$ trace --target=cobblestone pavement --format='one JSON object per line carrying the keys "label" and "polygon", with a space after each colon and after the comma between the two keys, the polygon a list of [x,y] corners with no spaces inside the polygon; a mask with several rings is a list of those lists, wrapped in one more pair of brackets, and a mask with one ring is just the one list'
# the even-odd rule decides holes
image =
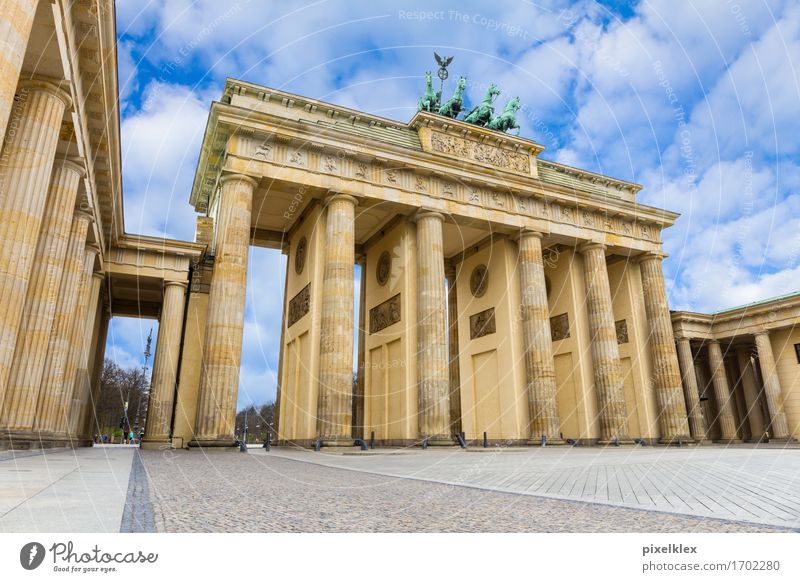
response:
{"label": "cobblestone pavement", "polygon": [[[786,531],[781,528],[713,519],[707,519],[574,501],[557,500],[405,478],[348,470],[285,458],[286,453],[250,449],[250,453],[181,451],[142,451],[141,455],[148,477],[157,530],[171,532],[597,532],[739,532]],[[406,460],[406,455],[380,456],[384,462]],[[433,458],[418,452],[409,454],[427,462]],[[296,454],[313,458],[313,454],[301,452]],[[476,461],[490,458],[470,455]]]}
{"label": "cobblestone pavement", "polygon": [[295,449],[274,449],[274,454],[329,466],[399,477],[408,477],[443,483],[466,485],[491,490],[561,499],[571,499],[626,507],[774,525],[800,529],[800,449],[705,446],[689,448],[643,447],[603,448],[576,448],[568,447],[449,450],[414,451],[399,455],[363,455],[321,454]]}

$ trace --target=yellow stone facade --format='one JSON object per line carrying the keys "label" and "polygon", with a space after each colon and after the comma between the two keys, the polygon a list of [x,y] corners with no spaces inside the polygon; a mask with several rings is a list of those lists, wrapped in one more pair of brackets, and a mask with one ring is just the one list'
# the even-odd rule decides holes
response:
{"label": "yellow stone facade", "polygon": [[[194,243],[127,234],[123,222],[113,11],[106,2],[0,0],[0,138],[0,449],[90,445],[96,430],[94,412],[109,320],[116,315],[158,319],[160,323],[144,431],[143,447],[232,448],[242,349],[249,246],[277,249],[287,256],[283,319],[273,332],[280,340],[275,439],[280,444],[338,447],[363,439],[381,446],[597,444],[676,444],[797,439],[800,429],[800,294],[710,315],[669,311],[662,267],[662,233],[679,215],[636,203],[640,186],[545,160],[536,142],[422,112],[405,124],[242,81],[229,80],[219,101],[213,103],[189,202],[198,213]],[[361,288],[354,290],[354,273],[360,272]]]}

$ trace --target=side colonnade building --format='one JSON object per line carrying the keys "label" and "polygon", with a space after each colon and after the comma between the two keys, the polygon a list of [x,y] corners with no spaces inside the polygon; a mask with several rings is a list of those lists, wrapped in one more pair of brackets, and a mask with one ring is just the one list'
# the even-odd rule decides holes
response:
{"label": "side colonnade building", "polygon": [[[462,433],[466,441],[503,445],[661,443],[797,438],[800,433],[800,374],[787,358],[798,345],[798,296],[781,299],[780,318],[752,316],[749,307],[729,315],[670,314],[662,268],[662,233],[679,215],[635,202],[640,186],[542,159],[543,147],[532,141],[421,111],[406,124],[229,78],[220,101],[212,104],[189,202],[199,214],[194,243],[126,234],[123,222],[113,3],[94,0],[1,0],[3,32],[10,39],[2,59],[0,197],[0,447],[86,446],[96,429],[94,415],[109,318],[116,315],[156,318],[160,321],[143,447],[229,447],[233,444],[250,245],[281,250],[287,258],[279,360],[276,439],[279,444],[350,446],[355,438],[373,438],[381,446],[452,445]],[[355,265],[360,265],[361,289],[354,290]]]}

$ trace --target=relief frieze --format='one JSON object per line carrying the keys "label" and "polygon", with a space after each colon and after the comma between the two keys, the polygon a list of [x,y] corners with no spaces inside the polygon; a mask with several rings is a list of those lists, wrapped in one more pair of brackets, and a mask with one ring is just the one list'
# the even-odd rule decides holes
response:
{"label": "relief frieze", "polygon": [[308,313],[310,308],[310,283],[309,283],[291,299],[288,306],[287,327],[290,327]]}
{"label": "relief frieze", "polygon": [[470,340],[496,333],[495,311],[493,307],[470,316]]}
{"label": "relief frieze", "polygon": [[467,160],[471,160],[496,167],[526,174],[531,174],[530,156],[522,153],[507,150],[492,145],[474,142],[463,138],[435,131],[431,131],[431,146],[434,151],[450,155]]}

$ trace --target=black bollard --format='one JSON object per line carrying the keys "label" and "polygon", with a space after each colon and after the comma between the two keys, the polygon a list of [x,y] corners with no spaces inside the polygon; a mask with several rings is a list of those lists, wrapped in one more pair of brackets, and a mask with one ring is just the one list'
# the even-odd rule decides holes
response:
{"label": "black bollard", "polygon": [[547,443],[547,436],[543,434],[541,437],[541,446],[542,448],[546,447]]}
{"label": "black bollard", "polygon": [[375,447],[375,432],[373,431],[371,431],[370,445],[370,449],[374,449]]}
{"label": "black bollard", "polygon": [[428,439],[427,437],[423,439],[422,446],[423,450],[426,450],[428,447]]}
{"label": "black bollard", "polygon": [[488,443],[487,432],[484,431],[483,436],[483,448],[488,448]]}

